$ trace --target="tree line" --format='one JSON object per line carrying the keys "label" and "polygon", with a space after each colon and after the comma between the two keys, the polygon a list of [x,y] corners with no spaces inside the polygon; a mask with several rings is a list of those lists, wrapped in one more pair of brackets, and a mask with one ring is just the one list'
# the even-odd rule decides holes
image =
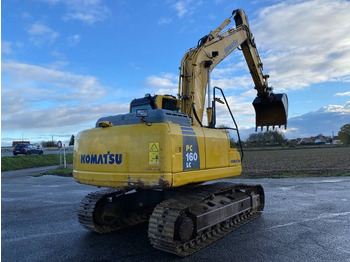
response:
{"label": "tree line", "polygon": [[[289,142],[288,141],[281,132],[275,131],[265,131],[267,132],[262,132],[250,134],[248,138],[244,143],[247,146],[266,146],[281,145],[285,145]],[[350,124],[346,124],[341,127],[339,133],[338,131],[338,135],[342,143],[346,145],[350,143]],[[325,141],[324,143],[331,143],[333,138],[320,134],[315,137],[317,138],[322,137],[323,137]]]}
{"label": "tree line", "polygon": [[283,145],[286,143],[286,139],[283,134],[277,131],[265,131],[267,132],[262,132],[250,134],[248,138],[245,142],[246,147],[247,146],[260,146],[271,145],[269,146],[278,145]]}

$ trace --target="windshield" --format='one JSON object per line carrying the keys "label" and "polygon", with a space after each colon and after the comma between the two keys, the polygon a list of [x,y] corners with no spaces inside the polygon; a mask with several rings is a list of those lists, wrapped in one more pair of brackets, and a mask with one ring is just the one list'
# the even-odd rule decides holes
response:
{"label": "windshield", "polygon": [[24,147],[27,145],[25,144],[17,144],[15,147],[15,148]]}

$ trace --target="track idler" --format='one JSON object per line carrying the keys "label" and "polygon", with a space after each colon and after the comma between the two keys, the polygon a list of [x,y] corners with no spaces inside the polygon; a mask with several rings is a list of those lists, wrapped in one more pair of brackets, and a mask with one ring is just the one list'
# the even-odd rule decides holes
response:
{"label": "track idler", "polygon": [[256,125],[255,132],[259,126],[263,130],[264,125],[268,130],[271,125],[275,129],[275,126],[281,127],[282,126],[287,127],[288,107],[288,99],[286,94],[273,94],[268,98],[263,98],[256,97],[253,103],[256,115]]}

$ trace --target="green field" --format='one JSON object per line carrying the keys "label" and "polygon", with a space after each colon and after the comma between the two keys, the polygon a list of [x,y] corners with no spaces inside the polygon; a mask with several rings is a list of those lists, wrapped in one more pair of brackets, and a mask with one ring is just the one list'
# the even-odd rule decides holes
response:
{"label": "green field", "polygon": [[[31,155],[25,156],[27,155],[11,156],[5,156],[1,157],[1,171],[6,171],[22,169],[29,168],[47,166],[59,165],[60,163],[59,156],[61,155],[57,154],[50,154],[48,155]],[[70,153],[66,154],[66,158],[67,164],[69,164],[73,162],[73,155],[74,154]],[[63,164],[63,159],[62,162]]]}

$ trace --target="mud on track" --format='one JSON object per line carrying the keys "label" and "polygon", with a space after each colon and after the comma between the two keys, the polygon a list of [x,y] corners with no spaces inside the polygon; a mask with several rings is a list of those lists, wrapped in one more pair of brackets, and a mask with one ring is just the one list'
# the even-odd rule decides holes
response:
{"label": "mud on track", "polygon": [[318,176],[350,175],[350,147],[319,147],[321,148],[281,149],[260,150],[244,151],[244,159],[242,164],[243,172],[241,177],[267,177],[290,176],[288,175],[297,176],[301,175]]}

